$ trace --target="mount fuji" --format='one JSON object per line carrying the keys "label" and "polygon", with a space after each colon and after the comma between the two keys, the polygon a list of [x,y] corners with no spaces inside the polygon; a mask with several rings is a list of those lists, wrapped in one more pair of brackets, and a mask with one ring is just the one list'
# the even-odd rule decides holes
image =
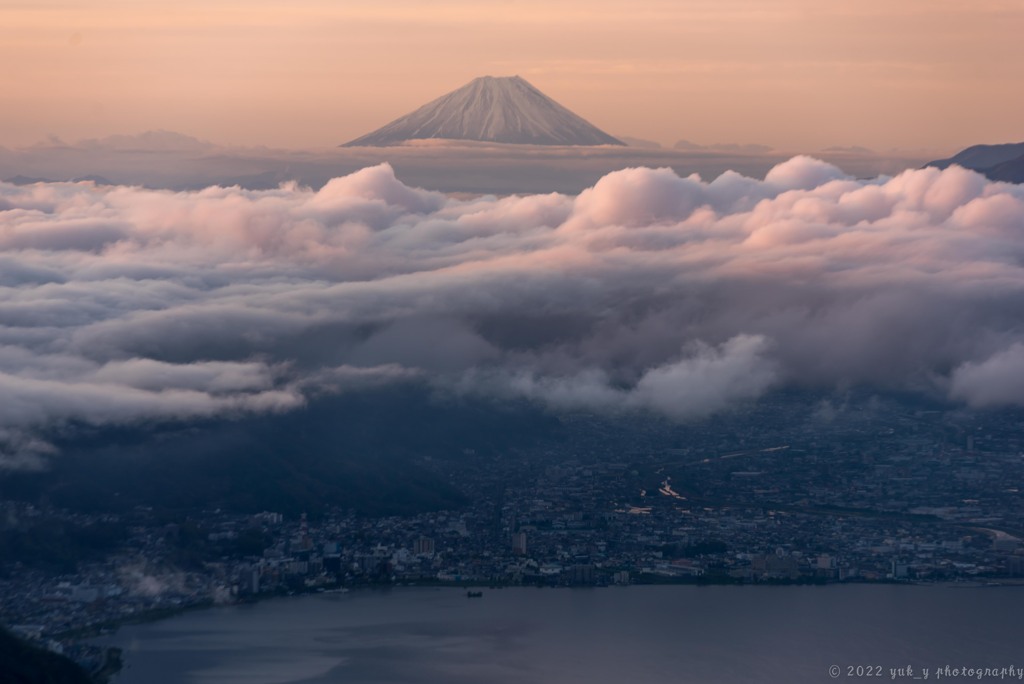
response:
{"label": "mount fuji", "polygon": [[370,146],[391,146],[414,140],[433,139],[476,141],[515,144],[577,146],[624,145],[621,141],[607,134],[548,97],[521,77],[499,77],[483,76],[431,102],[375,131],[344,144],[343,147]]}

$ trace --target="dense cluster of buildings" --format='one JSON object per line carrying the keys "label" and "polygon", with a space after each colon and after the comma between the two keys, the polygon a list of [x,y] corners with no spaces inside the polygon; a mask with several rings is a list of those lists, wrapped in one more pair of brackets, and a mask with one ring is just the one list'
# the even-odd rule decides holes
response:
{"label": "dense cluster of buildings", "polygon": [[[463,508],[402,517],[365,517],[341,508],[290,517],[271,512],[196,511],[176,523],[142,508],[124,518],[130,536],[119,550],[63,574],[32,568],[7,557],[0,585],[0,612],[6,625],[58,648],[61,638],[82,629],[191,606],[298,591],[342,591],[361,586],[424,584],[589,586],[655,582],[1012,581],[1024,575],[1024,551],[1020,539],[1024,517],[1024,442],[1017,414],[962,414],[916,409],[875,400],[839,407],[822,403],[800,411],[784,397],[740,414],[681,427],[653,419],[610,420],[590,415],[566,416],[564,439],[526,449],[490,454],[460,453],[447,460],[424,461],[467,494],[471,503]],[[73,514],[6,501],[7,525]]]}

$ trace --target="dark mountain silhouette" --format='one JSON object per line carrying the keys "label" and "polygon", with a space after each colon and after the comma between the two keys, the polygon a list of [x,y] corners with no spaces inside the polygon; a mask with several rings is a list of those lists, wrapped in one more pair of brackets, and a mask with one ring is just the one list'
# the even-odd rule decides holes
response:
{"label": "dark mountain silhouette", "polygon": [[[215,420],[178,425],[92,428],[80,425],[54,440],[61,450],[45,472],[0,472],[0,500],[44,501],[73,510],[124,512],[142,504],[164,512],[216,508],[242,512],[272,510],[291,515],[307,511],[311,516],[332,505],[372,515],[408,514],[464,505],[467,497],[426,465],[423,458],[460,459],[465,449],[482,456],[558,434],[559,422],[535,407],[436,399],[428,388],[413,385],[346,395],[321,397],[303,409],[280,415],[237,420]],[[61,561],[46,549],[40,549],[40,561]]]}
{"label": "dark mountain silhouette", "polygon": [[989,145],[977,145],[967,148],[947,159],[933,161],[926,165],[944,169],[952,165],[957,165],[980,172],[991,180],[1018,183],[1024,182],[1024,142]]}
{"label": "dark mountain silhouette", "polygon": [[1014,159],[1006,161],[984,169],[983,172],[990,180],[1016,183],[1024,183],[1024,155]]}
{"label": "dark mountain silhouette", "polygon": [[93,680],[84,670],[72,661],[62,656],[29,644],[4,629],[0,629],[0,680],[7,684],[92,684]]}

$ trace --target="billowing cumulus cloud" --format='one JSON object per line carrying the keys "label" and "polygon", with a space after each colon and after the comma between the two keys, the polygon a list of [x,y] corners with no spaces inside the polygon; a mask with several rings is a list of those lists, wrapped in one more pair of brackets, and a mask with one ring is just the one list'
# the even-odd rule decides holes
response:
{"label": "billowing cumulus cloud", "polygon": [[567,377],[543,376],[527,371],[510,374],[503,372],[471,372],[463,375],[458,387],[461,392],[495,394],[511,397],[523,397],[539,401],[557,410],[596,409],[611,413],[621,413],[639,409],[655,411],[672,418],[687,419],[706,416],[726,408],[731,402],[758,397],[775,382],[775,368],[763,355],[765,341],[762,337],[740,335],[726,342],[718,350],[697,342],[689,354],[646,371],[630,386],[615,386],[607,372],[600,369],[588,369]]}
{"label": "billowing cumulus cloud", "polygon": [[1011,404],[1024,405],[1024,344],[1015,342],[1008,347],[979,362],[966,362],[954,371],[950,391],[952,396],[978,406],[994,406]]}
{"label": "billowing cumulus cloud", "polygon": [[894,177],[858,180],[815,158],[797,157],[773,168],[763,181],[728,172],[709,183],[664,169],[632,168],[609,174],[576,197],[557,194],[461,199],[404,186],[387,165],[370,167],[312,190],[292,184],[265,191],[215,187],[191,193],[69,183],[0,186],[0,462],[28,467],[46,454],[44,430],[67,423],[115,424],[293,410],[320,392],[349,391],[386,382],[427,381],[444,393],[528,399],[557,410],[651,411],[679,420],[699,418],[788,385],[823,389],[857,386],[918,391],[979,407],[1024,403],[1024,341],[1019,304],[1024,294],[1024,187],[995,183],[962,168],[909,170]]}

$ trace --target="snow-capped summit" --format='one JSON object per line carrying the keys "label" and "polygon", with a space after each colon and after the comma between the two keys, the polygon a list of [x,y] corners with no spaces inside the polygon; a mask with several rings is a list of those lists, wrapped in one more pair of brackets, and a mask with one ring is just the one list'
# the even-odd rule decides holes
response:
{"label": "snow-capped summit", "polygon": [[606,145],[624,145],[621,141],[605,133],[548,97],[519,76],[507,77],[484,76],[423,106],[375,131],[347,143],[342,146],[390,146],[413,140],[432,139],[464,140],[519,144],[583,146]]}

